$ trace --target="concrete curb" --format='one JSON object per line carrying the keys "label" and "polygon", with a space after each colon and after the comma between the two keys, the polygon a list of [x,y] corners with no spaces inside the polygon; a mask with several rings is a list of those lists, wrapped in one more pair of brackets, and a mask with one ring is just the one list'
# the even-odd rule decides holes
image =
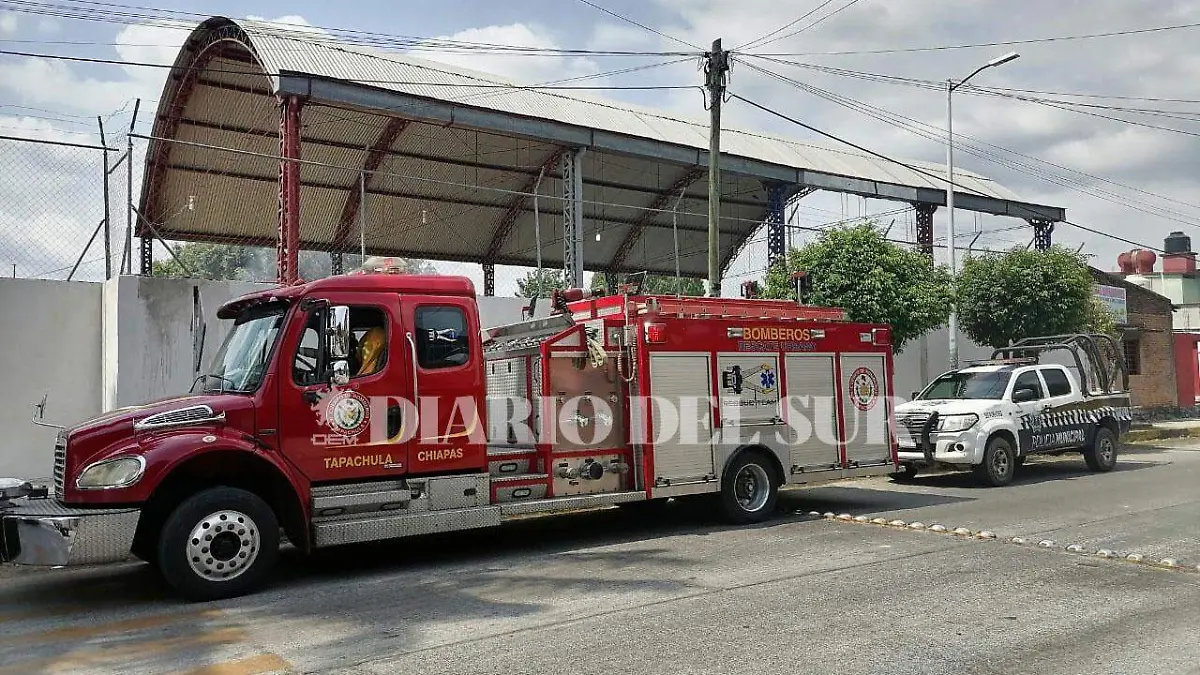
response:
{"label": "concrete curb", "polygon": [[1151,427],[1153,428],[1129,430],[1121,439],[1128,443],[1135,444],[1158,440],[1181,438],[1200,438],[1200,427],[1181,427],[1177,428]]}
{"label": "concrete curb", "polygon": [[[1034,541],[1018,536],[1001,538],[994,532],[987,530],[974,530],[962,527],[952,527],[939,523],[926,524],[920,521],[908,522],[899,519],[871,518],[861,515],[822,513],[815,511],[808,511],[809,517],[898,530],[904,530],[983,540],[997,541],[1016,546],[1054,550],[1075,555],[1129,563],[1152,568],[1200,574],[1200,564],[1183,563],[1175,557],[1154,558],[1135,552],[1119,552],[1108,549],[1092,549],[1073,543],[1063,545],[1048,539]],[[797,511],[796,515],[804,515],[804,511]]]}

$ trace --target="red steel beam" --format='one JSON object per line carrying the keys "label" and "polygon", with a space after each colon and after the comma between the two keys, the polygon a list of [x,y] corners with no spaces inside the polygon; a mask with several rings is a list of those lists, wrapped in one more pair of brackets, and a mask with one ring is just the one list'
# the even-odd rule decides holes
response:
{"label": "red steel beam", "polygon": [[279,232],[277,250],[277,282],[288,286],[298,281],[298,267],[300,204],[300,168],[301,134],[300,129],[302,104],[298,96],[289,96],[280,101],[280,123]]}
{"label": "red steel beam", "polygon": [[681,176],[667,189],[659,193],[655,197],[642,213],[622,241],[607,268],[612,269],[623,267],[626,259],[633,248],[643,235],[645,229],[654,219],[660,215],[662,209],[682,190],[689,186],[706,173],[706,168],[696,166],[689,169]]}
{"label": "red steel beam", "polygon": [[520,215],[527,210],[527,205],[530,200],[529,194],[537,187],[539,178],[543,178],[545,174],[550,172],[567,150],[563,147],[559,147],[550,153],[542,162],[538,174],[530,176],[519,190],[520,194],[513,196],[504,214],[498,222],[484,260],[491,260],[496,257],[511,234]]}
{"label": "red steel beam", "polygon": [[[396,140],[411,123],[411,120],[393,117],[387,123],[378,138],[368,151],[362,167],[366,190],[370,189],[374,174],[389,155],[392,146]],[[334,237],[334,251],[342,251],[350,234],[351,225],[355,220],[361,207],[362,191],[357,185],[348,191]]]}

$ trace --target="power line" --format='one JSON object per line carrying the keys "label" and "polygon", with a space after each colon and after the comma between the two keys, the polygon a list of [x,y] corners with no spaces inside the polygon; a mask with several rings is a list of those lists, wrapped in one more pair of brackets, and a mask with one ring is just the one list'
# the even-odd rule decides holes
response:
{"label": "power line", "polygon": [[859,0],[849,0],[846,4],[802,27],[792,32],[785,35],[779,36],[758,44],[759,48],[778,41],[792,37],[808,30],[828,19],[856,4]]}
{"label": "power line", "polygon": [[[869,104],[804,83],[763,68],[747,63],[748,68],[787,83],[797,88],[888,124],[944,145],[946,130],[919,121]],[[981,149],[972,147],[971,143],[962,143],[962,149],[968,153],[1009,168],[1025,170],[1037,176],[1064,187],[1081,191],[1092,196],[1156,216],[1165,217],[1186,224],[1195,225],[1195,220],[1180,220],[1164,214],[1172,214],[1187,218],[1195,218],[1191,215],[1148,203],[1146,208],[1140,208],[1130,203],[1131,199],[1126,196],[1092,187],[1075,179],[1056,177],[1030,164],[1005,159]],[[963,134],[957,134],[958,138],[968,140],[1019,157],[1162,200],[1172,202],[1194,209],[1200,209],[1200,206],[1076,170],[988,143]]]}
{"label": "power line", "polygon": [[[400,86],[440,86],[457,88],[504,89],[621,90],[656,90],[697,89],[700,85],[607,85],[585,86],[563,85],[534,85],[504,84],[495,82],[457,83],[409,81],[378,79],[354,79],[355,82],[366,84],[384,84]],[[95,64],[113,65],[187,71],[196,68],[191,66],[177,66],[170,64],[128,61],[93,57],[81,57],[58,54],[39,53],[10,50],[0,50],[0,55],[6,55]],[[247,71],[220,69],[205,67],[202,72],[247,75]],[[280,73],[263,73],[267,77],[278,77]],[[646,67],[640,67],[635,69],[626,69],[620,72],[632,72]]]}
{"label": "power line", "polygon": [[852,50],[817,52],[804,52],[756,54],[758,56],[831,56],[854,55],[874,55],[940,51],[1056,42],[1105,38],[1188,29],[1200,27],[1200,23],[1189,23],[1138,29],[1132,29],[1099,33],[1071,35],[989,42],[919,47],[891,48],[868,50]]}
{"label": "power line", "polygon": [[[569,49],[523,46],[399,35],[351,29],[311,25],[306,26],[270,21],[254,21],[253,23],[275,37],[301,36],[307,39],[326,39],[336,36],[341,42],[360,45],[405,47],[411,50],[463,52],[484,52],[520,55],[657,56],[686,55],[682,52],[666,52]],[[211,18],[211,14],[87,0],[60,0],[71,4],[61,4],[20,0],[6,0],[3,4],[8,11],[30,14],[121,25],[145,25],[172,28],[187,32],[193,29],[195,20]],[[93,44],[84,41],[73,44]],[[72,44],[71,40],[60,44]],[[698,55],[698,51],[687,55]]]}
{"label": "power line", "polygon": [[802,21],[831,3],[835,0],[826,0],[803,15],[773,31],[759,37],[735,48],[735,51],[752,48],[762,41],[784,31]]}
{"label": "power line", "polygon": [[[957,184],[945,176],[941,176],[869,149],[840,137],[807,124],[783,113],[779,112],[732,92],[728,95],[758,109],[802,127],[827,138],[842,143],[873,156],[896,164],[923,175],[948,184],[953,188],[972,192],[981,196],[988,196],[975,189]],[[1096,234],[1136,246],[1156,251],[1160,249],[1081,225],[1065,219],[1059,222]],[[1030,216],[1040,215],[1031,212]]]}
{"label": "power line", "polygon": [[665,33],[594,3],[589,0],[578,0],[582,3],[620,20],[643,29],[657,35],[674,41],[702,52],[705,51],[700,47],[673,36]]}

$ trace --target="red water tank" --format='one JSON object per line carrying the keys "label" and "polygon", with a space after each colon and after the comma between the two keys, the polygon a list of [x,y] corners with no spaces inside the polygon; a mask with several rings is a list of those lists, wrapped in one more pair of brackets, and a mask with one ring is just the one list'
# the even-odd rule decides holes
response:
{"label": "red water tank", "polygon": [[1121,274],[1126,275],[1133,273],[1134,269],[1131,252],[1127,251],[1118,255],[1117,260],[1118,268]]}
{"label": "red water tank", "polygon": [[1157,257],[1154,252],[1146,249],[1136,249],[1132,255],[1136,274],[1152,274]]}

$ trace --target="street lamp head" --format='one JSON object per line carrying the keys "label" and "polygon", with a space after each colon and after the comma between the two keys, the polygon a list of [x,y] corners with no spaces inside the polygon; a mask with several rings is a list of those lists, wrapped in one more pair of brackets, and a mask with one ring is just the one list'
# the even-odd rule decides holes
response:
{"label": "street lamp head", "polygon": [[1016,59],[1020,56],[1017,52],[1011,52],[991,60],[987,64],[988,67],[995,67],[1007,63]]}

